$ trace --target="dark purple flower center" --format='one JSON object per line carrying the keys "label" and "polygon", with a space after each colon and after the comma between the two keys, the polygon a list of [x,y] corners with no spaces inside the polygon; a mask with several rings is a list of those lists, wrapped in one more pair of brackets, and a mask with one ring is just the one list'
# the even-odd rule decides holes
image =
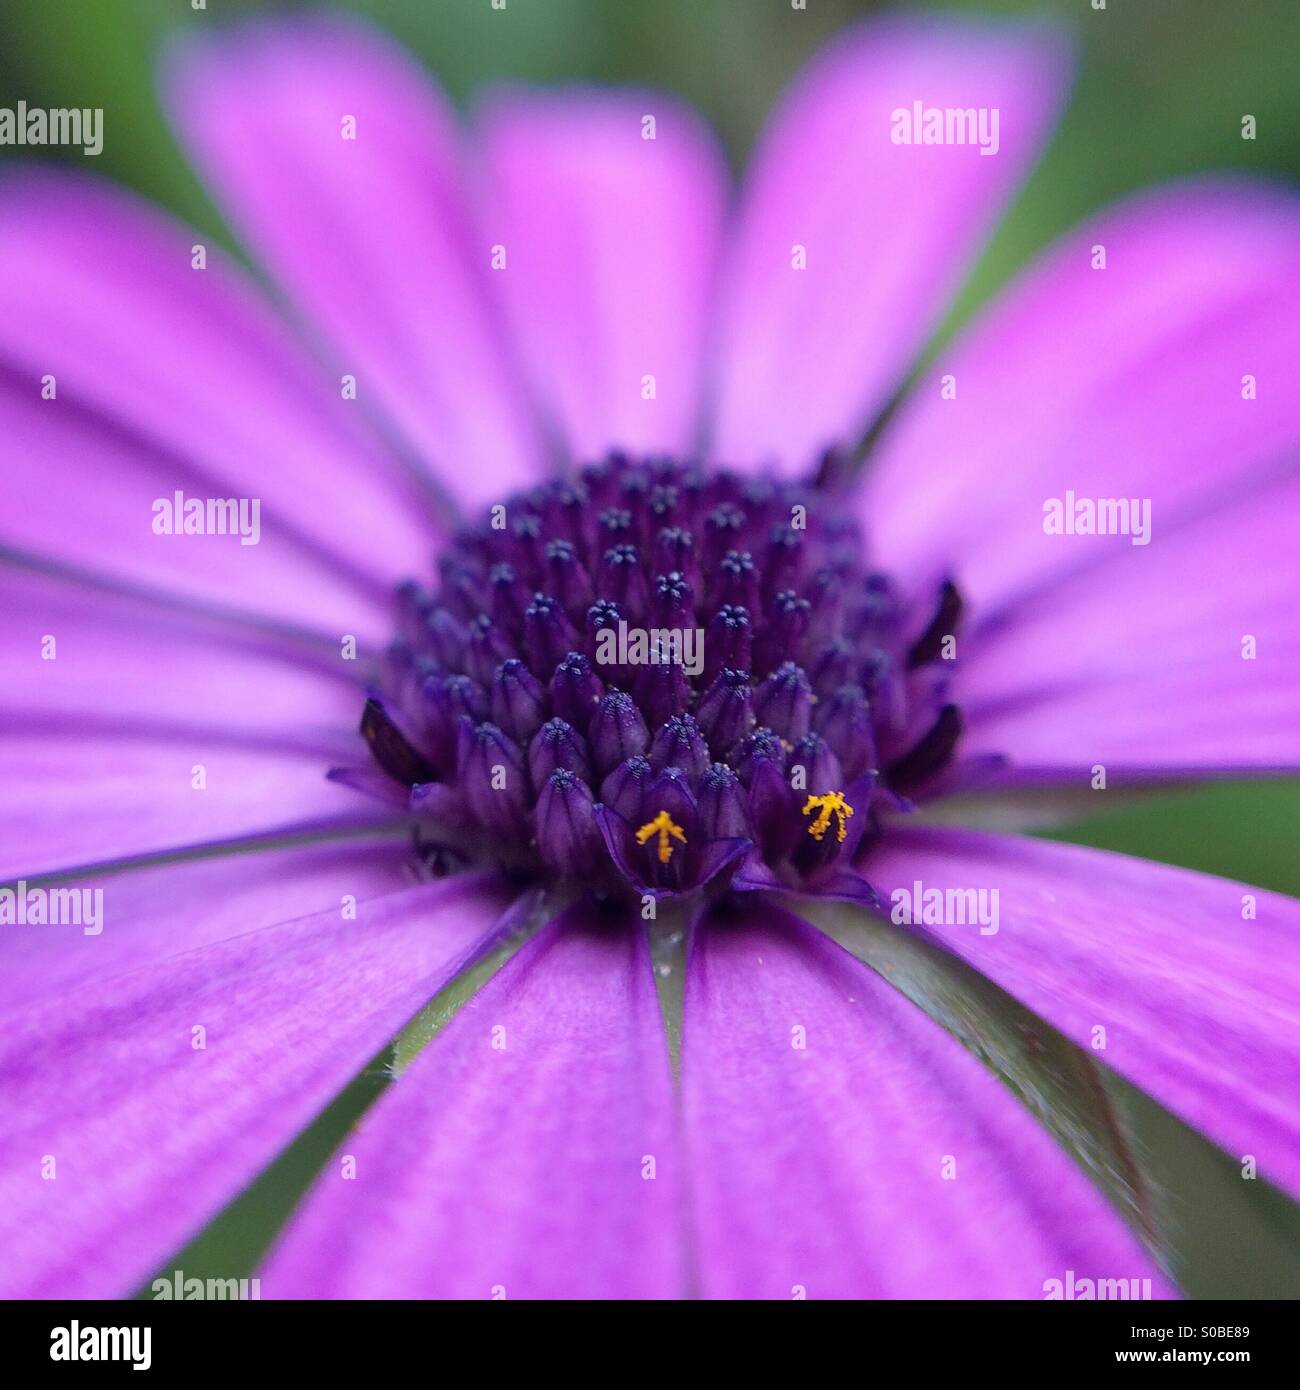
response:
{"label": "dark purple flower center", "polygon": [[951,582],[926,595],[901,594],[888,576],[871,567],[856,516],[843,495],[824,485],[756,479],[660,460],[635,463],[616,457],[504,502],[482,525],[464,530],[440,558],[437,588],[407,582],[399,591],[399,635],[389,650],[384,688],[369,699],[361,727],[379,768],[410,794],[424,844],[459,862],[493,862],[617,890],[674,894],[725,881],[747,856],[796,887],[844,866],[879,832],[879,807],[925,788],[950,762],[962,723],[946,696],[949,642],[962,617],[960,594]]}

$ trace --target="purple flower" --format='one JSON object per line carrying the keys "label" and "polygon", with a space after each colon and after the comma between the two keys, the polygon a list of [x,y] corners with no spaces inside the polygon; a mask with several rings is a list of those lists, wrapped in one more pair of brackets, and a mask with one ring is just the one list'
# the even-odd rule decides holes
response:
{"label": "purple flower", "polygon": [[[8,176],[0,203],[3,616],[0,1235],[5,1293],[113,1297],[138,1287],[239,1193],[400,1034],[400,1072],[327,1164],[263,1265],[266,1296],[1042,1296],[1055,1278],[1137,1278],[1174,1293],[1144,1222],[1119,1209],[999,1075],[1008,1058],[897,964],[920,957],[978,972],[1073,1044],[1081,1078],[1108,1067],[1285,1192],[1300,1192],[1300,911],[1294,901],[1181,870],[946,823],[975,793],[1023,826],[1039,790],[1078,801],[1151,780],[1275,774],[1300,768],[1298,593],[1300,214],[1290,193],[1218,179],[1144,195],[1068,236],[917,375],[857,472],[845,450],[884,410],[1055,120],[1067,78],[1057,37],[1043,28],[886,20],[847,33],[814,61],[776,110],[733,210],[713,138],[691,114],[657,93],[497,93],[476,111],[471,146],[424,75],[370,30],[322,19],[241,28],[173,55],[167,88],[180,135],[301,331],[295,336],[239,266],[114,188],[48,170]],[[474,965],[487,980],[434,1034],[421,1009]],[[915,105],[959,118],[938,144],[898,138]],[[997,146],[955,139],[965,112],[997,113]]]}

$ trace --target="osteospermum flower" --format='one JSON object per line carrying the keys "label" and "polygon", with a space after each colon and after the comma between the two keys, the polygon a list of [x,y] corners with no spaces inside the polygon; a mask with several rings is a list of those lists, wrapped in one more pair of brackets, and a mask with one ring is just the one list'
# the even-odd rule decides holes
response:
{"label": "osteospermum flower", "polygon": [[[6,1293],[128,1294],[251,1183],[379,1055],[398,1073],[326,1165],[262,1267],[264,1295],[1033,1296],[1063,1279],[1135,1279],[1172,1293],[1138,1182],[1087,1140],[1100,1067],[1110,1068],[1279,1189],[1300,1190],[1297,904],[1188,871],[943,823],[935,803],[965,790],[1023,816],[1026,789],[1090,796],[1135,782],[1297,769],[1297,479],[1300,220],[1291,194],[1227,180],[1190,183],[1139,198],[1064,239],[937,359],[869,436],[1059,111],[1067,75],[1057,38],[1039,29],[886,20],[847,34],[814,62],[775,111],[733,208],[717,148],[693,115],[658,94],[595,91],[493,94],[476,111],[469,143],[422,73],[370,31],[323,19],[238,29],[175,54],[166,90],[182,138],[302,332],[294,336],[240,267],[115,189],[52,171],[8,177],[0,206],[3,511],[3,991],[0,1212]],[[1050,1104],[960,999],[981,973],[1029,1039],[1056,1038],[1055,1082],[1079,1098],[1072,1153]],[[928,110],[998,112],[997,146],[923,141]],[[948,972],[945,1009],[917,983],[920,950]],[[100,891],[80,926],[34,923]],[[422,1014],[456,980],[469,1002]],[[919,102],[918,144],[893,138]]]}

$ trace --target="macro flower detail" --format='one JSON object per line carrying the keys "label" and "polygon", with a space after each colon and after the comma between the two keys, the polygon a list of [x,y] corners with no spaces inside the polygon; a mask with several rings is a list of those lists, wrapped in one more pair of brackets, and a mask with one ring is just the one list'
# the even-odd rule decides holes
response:
{"label": "macro flower detail", "polygon": [[817,816],[808,827],[808,833],[815,839],[821,839],[830,827],[832,817],[836,818],[836,838],[841,843],[847,838],[846,817],[854,815],[854,808],[846,802],[842,792],[833,791],[823,794],[810,796],[803,809],[804,816],[816,810]]}
{"label": "macro flower detail", "polygon": [[639,844],[645,844],[652,835],[657,837],[656,855],[660,863],[666,864],[670,861],[673,851],[672,839],[684,842],[686,838],[683,829],[675,823],[666,811],[660,811],[653,819],[637,830],[636,839]]}
{"label": "macro flower detail", "polygon": [[[1054,809],[1153,785],[1299,771],[1300,397],[1287,387],[1300,349],[1300,201],[1287,189],[1211,177],[1143,193],[1069,234],[929,358],[923,356],[955,291],[1067,105],[1070,54],[1050,25],[884,17],[839,35],[781,98],[735,193],[711,132],[671,98],[639,90],[493,91],[463,121],[391,40],[339,17],[299,16],[206,31],[168,53],[161,84],[179,137],[262,279],[105,181],[39,168],[0,181],[0,650],[4,655],[0,747],[0,1234],[6,1295],[117,1298],[142,1290],[365,1083],[372,1089],[284,1220],[268,1221],[256,1270],[264,1297],[1040,1298],[1067,1280],[1134,1280],[1165,1298],[1187,1290],[1176,1227],[1116,1096],[1155,1108],[1213,1158],[1287,1203],[1300,1194],[1300,909],[1294,899],[1199,873],[1023,836]],[[894,139],[898,112],[997,112],[986,145]],[[1067,515],[1138,519],[1133,528],[1045,525]]]}
{"label": "macro flower detail", "polygon": [[[838,891],[874,901],[874,892],[849,863],[870,825],[873,794],[900,806],[908,793],[934,785],[954,756],[961,725],[940,660],[941,643],[955,642],[962,605],[950,579],[922,606],[897,594],[886,575],[868,568],[857,524],[836,515],[832,491],[656,460],[640,464],[617,456],[503,502],[483,525],[461,532],[440,557],[438,586],[402,585],[398,634],[387,650],[385,685],[366,700],[360,729],[386,784],[377,788],[364,768],[338,768],[335,779],[411,807],[425,852],[440,863],[526,865],[617,892],[677,896],[726,886],[743,856],[792,888],[814,889],[834,875]],[[846,845],[848,817],[861,813],[852,844]],[[684,657],[692,644],[702,651],[696,671]],[[856,807],[840,789],[848,777]]]}

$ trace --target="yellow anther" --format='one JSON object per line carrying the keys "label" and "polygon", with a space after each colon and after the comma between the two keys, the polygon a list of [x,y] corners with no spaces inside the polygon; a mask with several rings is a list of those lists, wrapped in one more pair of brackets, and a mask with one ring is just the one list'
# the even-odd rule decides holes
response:
{"label": "yellow anther", "polygon": [[654,835],[658,834],[658,845],[657,854],[660,863],[667,864],[670,860],[674,849],[669,838],[685,843],[686,837],[681,827],[674,823],[666,810],[661,810],[655,818],[644,825],[636,832],[636,840],[643,845]]}
{"label": "yellow anther", "polygon": [[842,791],[832,791],[822,795],[809,795],[801,813],[806,816],[819,807],[819,815],[808,827],[809,834],[815,839],[820,841],[829,827],[832,814],[837,818],[837,840],[843,842],[847,834],[846,819],[854,814],[853,807],[847,803]]}

